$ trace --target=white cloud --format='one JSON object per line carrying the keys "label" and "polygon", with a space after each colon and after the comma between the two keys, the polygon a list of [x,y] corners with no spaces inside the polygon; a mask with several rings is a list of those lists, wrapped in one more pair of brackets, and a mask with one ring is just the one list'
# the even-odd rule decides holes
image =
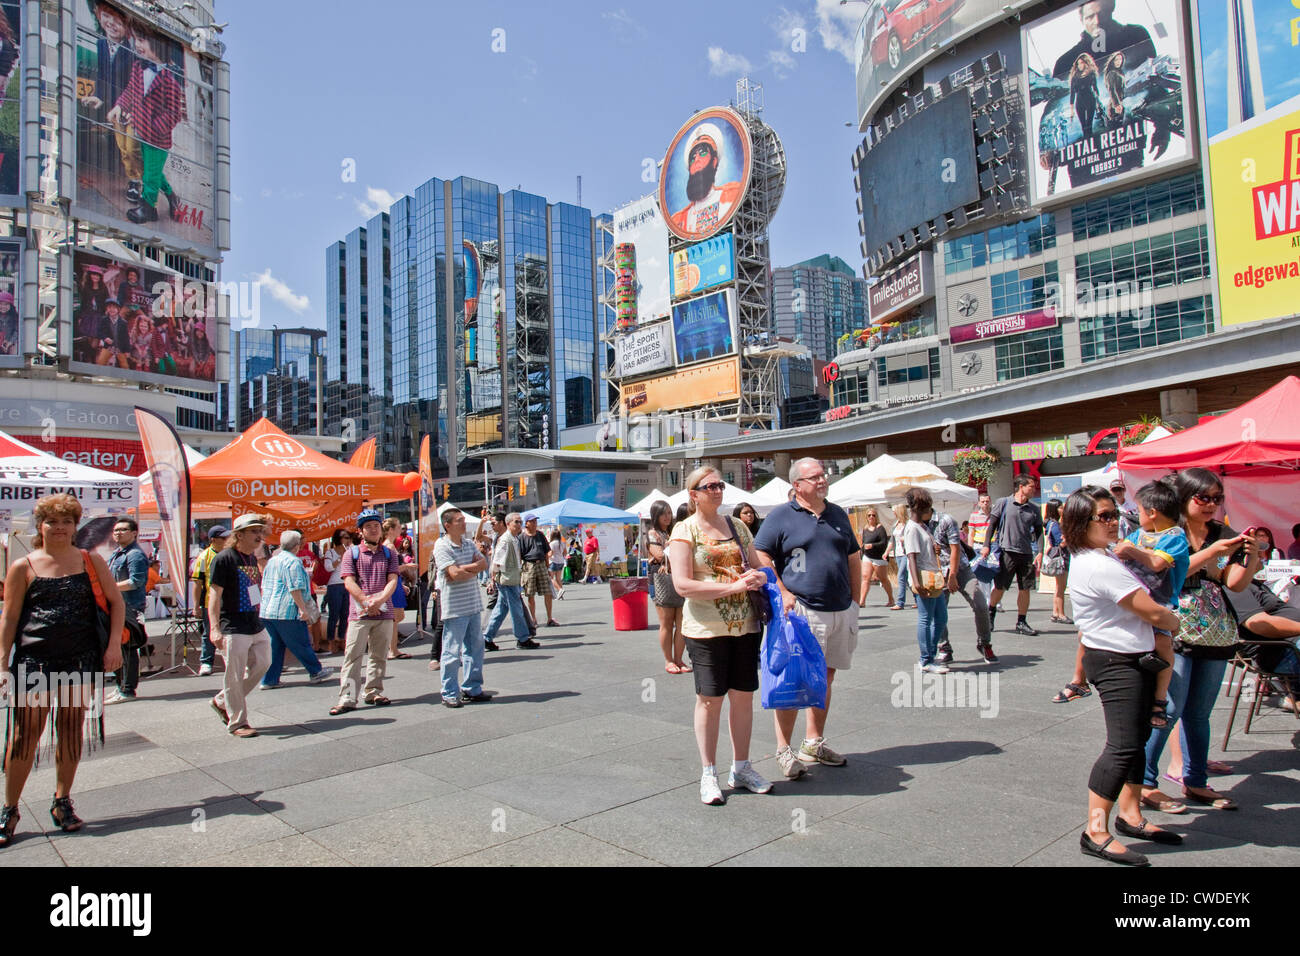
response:
{"label": "white cloud", "polygon": [[296,314],[302,314],[309,308],[310,303],[308,295],[298,295],[285,283],[272,275],[269,267],[261,273],[253,274],[254,285],[267,292],[271,298]]}
{"label": "white cloud", "polygon": [[644,38],[647,34],[646,29],[623,8],[613,11],[608,11],[601,14],[602,19],[610,23],[612,32],[620,39]]}
{"label": "white cloud", "polygon": [[807,33],[804,16],[782,7],[771,24],[778,46],[767,53],[767,64],[779,80],[790,75],[797,66],[796,53],[801,54],[806,51]]}
{"label": "white cloud", "polygon": [[742,55],[729,53],[722,48],[710,46],[708,50],[709,70],[710,74],[716,76],[725,76],[733,73],[738,74],[749,73],[752,69],[750,61]]}
{"label": "white cloud", "polygon": [[269,187],[263,187],[260,191],[260,197],[264,199],[271,198],[273,194],[273,190]]}
{"label": "white cloud", "polygon": [[867,9],[861,4],[840,4],[839,0],[816,0],[817,29],[825,49],[840,53],[848,63],[856,68],[855,56],[855,37],[858,26]]}
{"label": "white cloud", "polygon": [[399,197],[384,189],[371,186],[366,186],[366,200],[354,199],[355,204],[359,212],[368,219],[380,213],[387,210]]}

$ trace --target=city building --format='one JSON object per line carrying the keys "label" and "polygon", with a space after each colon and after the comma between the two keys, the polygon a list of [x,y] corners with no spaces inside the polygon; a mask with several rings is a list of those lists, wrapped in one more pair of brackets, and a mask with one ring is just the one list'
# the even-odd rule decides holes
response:
{"label": "city building", "polygon": [[[322,382],[326,332],[321,329],[307,328],[273,329],[245,328],[234,334],[231,341],[232,365],[238,374],[233,386],[236,402],[235,429],[241,432],[264,416],[290,434],[309,434],[318,429],[318,383]],[[324,394],[319,403],[322,413],[319,424],[323,432]]]}
{"label": "city building", "polygon": [[597,266],[607,247],[590,210],[466,177],[451,180],[432,178],[327,249],[326,326],[328,431],[360,441],[370,434],[382,435],[378,459],[388,467],[415,468],[421,436],[430,435],[434,475],[454,478],[481,474],[482,464],[469,455],[491,449],[553,449],[560,429],[593,423],[610,400],[601,390],[598,312],[605,281]]}
{"label": "city building", "polygon": [[777,336],[808,346],[814,359],[824,361],[837,354],[840,338],[866,326],[868,283],[847,263],[835,256],[824,254],[799,263],[774,269],[772,310]]}

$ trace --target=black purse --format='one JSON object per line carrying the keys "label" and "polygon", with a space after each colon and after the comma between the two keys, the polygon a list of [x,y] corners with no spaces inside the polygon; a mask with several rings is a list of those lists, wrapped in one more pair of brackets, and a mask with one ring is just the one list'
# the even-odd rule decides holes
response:
{"label": "black purse", "polygon": [[[772,619],[772,613],[766,590],[758,591],[746,591],[747,595],[754,613],[761,627],[766,627]],[[727,524],[733,538],[736,542],[740,552],[742,567],[745,571],[752,570],[747,557],[745,548],[741,546],[738,535],[730,517],[726,517]]]}

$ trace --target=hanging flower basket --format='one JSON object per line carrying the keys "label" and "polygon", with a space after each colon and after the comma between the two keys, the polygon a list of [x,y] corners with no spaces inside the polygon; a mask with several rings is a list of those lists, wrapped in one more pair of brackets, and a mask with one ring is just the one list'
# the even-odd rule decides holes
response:
{"label": "hanging flower basket", "polygon": [[992,477],[1001,461],[996,451],[983,445],[960,449],[955,453],[953,461],[955,478],[958,483],[977,488],[986,484]]}

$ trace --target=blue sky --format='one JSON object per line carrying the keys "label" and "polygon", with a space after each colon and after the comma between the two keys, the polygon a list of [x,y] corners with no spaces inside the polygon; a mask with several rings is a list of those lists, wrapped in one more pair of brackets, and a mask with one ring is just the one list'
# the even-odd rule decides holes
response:
{"label": "blue sky", "polygon": [[[1293,44],[1291,38],[1291,22],[1300,12],[1289,0],[1254,0],[1253,7],[1266,109],[1300,94],[1300,46]],[[1227,124],[1227,49],[1228,33],[1226,4],[1221,0],[1201,0],[1199,14],[1201,52],[1205,61],[1207,128],[1208,135],[1213,136],[1223,131]]]}
{"label": "blue sky", "polygon": [[[324,249],[378,210],[431,177],[473,176],[509,189],[517,185],[555,201],[576,201],[576,177],[581,174],[583,204],[600,213],[653,190],[642,178],[644,158],[660,159],[677,127],[697,109],[728,103],[742,71],[765,86],[765,118],[783,139],[789,172],[785,196],[770,228],[774,266],[829,252],[861,267],[850,157],[860,139],[850,123],[856,116],[852,36],[865,5],[831,0],[791,0],[784,4],[667,0],[651,3],[432,3],[397,0],[366,4],[288,0],[218,0],[232,79],[232,245],[222,270],[225,281],[261,281],[261,326],[324,325]],[[342,181],[346,160],[355,160],[355,182]]]}

